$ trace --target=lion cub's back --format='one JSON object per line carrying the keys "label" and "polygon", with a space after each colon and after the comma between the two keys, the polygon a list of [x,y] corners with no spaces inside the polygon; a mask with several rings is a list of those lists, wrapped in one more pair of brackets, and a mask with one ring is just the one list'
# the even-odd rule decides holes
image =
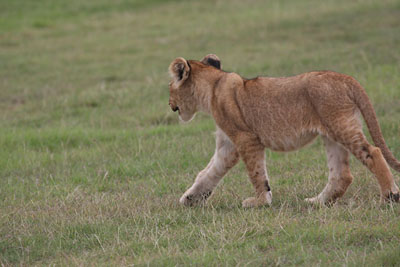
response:
{"label": "lion cub's back", "polygon": [[275,150],[292,150],[302,146],[311,141],[316,136],[316,126],[319,120],[314,112],[306,91],[308,84],[307,74],[303,74],[291,77],[277,78],[259,77],[255,79],[245,81],[239,104],[246,122],[257,134],[265,145]]}

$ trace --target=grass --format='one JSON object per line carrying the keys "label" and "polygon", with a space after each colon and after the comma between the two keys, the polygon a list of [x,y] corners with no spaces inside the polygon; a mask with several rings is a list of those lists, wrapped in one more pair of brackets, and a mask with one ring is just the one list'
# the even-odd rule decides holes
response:
{"label": "grass", "polygon": [[[198,60],[210,52],[222,58],[223,68],[250,77],[258,75],[285,76],[318,69],[328,69],[352,75],[364,85],[376,109],[385,139],[396,157],[400,159],[400,46],[400,3],[394,0],[330,1],[181,1],[83,1],[16,0],[0,2],[0,263],[4,265],[217,265],[394,266],[400,263],[400,205],[379,205],[378,186],[371,174],[353,158],[351,164],[355,180],[343,199],[331,208],[318,208],[307,205],[303,200],[320,192],[327,181],[325,153],[320,140],[300,151],[285,154],[266,151],[268,169],[275,198],[271,207],[243,210],[240,202],[253,193],[242,162],[228,174],[205,206],[186,209],[178,204],[179,197],[191,184],[195,176],[207,163],[214,151],[214,122],[200,113],[191,124],[180,125],[176,116],[168,107],[168,65],[177,56]],[[395,179],[399,184],[399,174],[395,172]]]}

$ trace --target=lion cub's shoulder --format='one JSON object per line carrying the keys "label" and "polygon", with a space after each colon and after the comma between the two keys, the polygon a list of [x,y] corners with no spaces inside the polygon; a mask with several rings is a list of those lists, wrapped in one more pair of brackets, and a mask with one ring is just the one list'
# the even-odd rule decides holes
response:
{"label": "lion cub's shoulder", "polygon": [[239,75],[235,73],[231,72],[233,73],[227,73],[223,76],[221,78],[221,82],[225,83],[229,83],[231,86],[232,84],[239,85],[244,83],[244,82],[243,78]]}

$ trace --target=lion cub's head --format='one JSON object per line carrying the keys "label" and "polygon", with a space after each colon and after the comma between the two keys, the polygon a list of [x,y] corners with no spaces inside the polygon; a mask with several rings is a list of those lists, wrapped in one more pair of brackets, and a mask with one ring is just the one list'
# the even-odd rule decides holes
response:
{"label": "lion cub's head", "polygon": [[198,109],[198,104],[195,97],[196,81],[194,73],[197,67],[205,66],[206,65],[221,69],[221,62],[217,56],[212,54],[209,54],[203,58],[200,62],[191,60],[189,61],[181,57],[179,57],[172,61],[169,67],[169,73],[171,77],[171,81],[169,84],[169,89],[170,93],[169,104],[172,110],[179,112],[179,116],[182,121],[190,121],[194,116]]}

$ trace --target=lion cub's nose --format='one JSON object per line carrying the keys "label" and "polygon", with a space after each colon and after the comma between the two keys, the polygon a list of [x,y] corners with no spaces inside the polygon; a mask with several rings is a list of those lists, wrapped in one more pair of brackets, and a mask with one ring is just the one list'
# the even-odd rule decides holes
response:
{"label": "lion cub's nose", "polygon": [[177,106],[173,106],[171,103],[170,105],[171,109],[175,112],[179,110],[179,107]]}

